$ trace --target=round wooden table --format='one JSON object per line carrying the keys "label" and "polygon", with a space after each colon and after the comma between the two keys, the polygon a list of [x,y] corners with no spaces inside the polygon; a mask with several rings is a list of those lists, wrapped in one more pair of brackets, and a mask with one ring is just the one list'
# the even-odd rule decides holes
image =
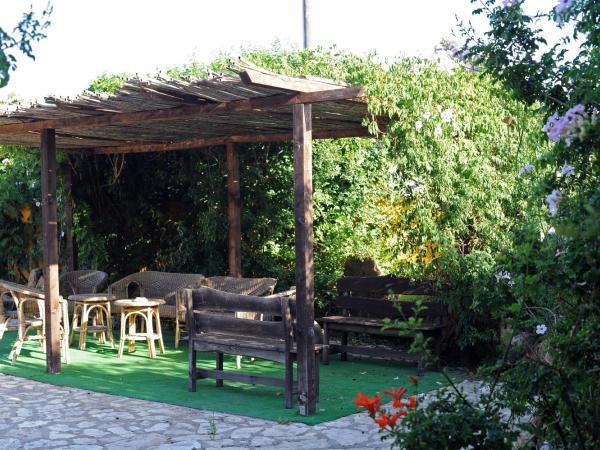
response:
{"label": "round wooden table", "polygon": [[[158,340],[161,354],[165,353],[162,335],[158,306],[166,302],[162,299],[154,299],[138,298],[136,299],[126,299],[114,301],[114,305],[122,307],[121,318],[121,324],[118,357],[122,359],[125,341],[128,341],[128,353],[135,351],[135,341],[147,340],[149,357],[156,358],[156,350],[154,341]],[[145,331],[136,331],[136,319],[139,317],[142,321],[142,325],[145,325]]]}
{"label": "round wooden table", "polygon": [[[115,300],[115,296],[110,294],[76,294],[68,297],[68,300],[74,302],[74,307],[71,331],[69,341],[69,345],[73,344],[75,332],[79,332],[79,349],[85,351],[87,335],[88,332],[99,333],[98,340],[100,344],[105,344],[107,334],[112,348],[114,348],[114,339],[112,331],[111,306],[111,302]],[[90,317],[93,321],[92,325],[89,324]],[[89,314],[95,311],[95,315]]]}

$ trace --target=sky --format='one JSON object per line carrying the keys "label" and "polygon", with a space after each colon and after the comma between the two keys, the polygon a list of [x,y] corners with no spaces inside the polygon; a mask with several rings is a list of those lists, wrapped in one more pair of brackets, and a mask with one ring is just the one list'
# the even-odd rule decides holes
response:
{"label": "sky", "polygon": [[[270,48],[277,39],[285,48],[302,48],[302,0],[223,0],[217,1],[193,0],[53,0],[54,9],[46,39],[34,44],[35,61],[18,54],[18,69],[12,73],[8,86],[0,90],[0,100],[12,92],[22,99],[42,98],[46,95],[73,96],[79,94],[101,73],[136,73],[144,75],[195,60],[209,62],[222,52],[235,54],[242,47]],[[468,19],[474,6],[467,0],[311,0],[313,44],[328,47],[332,45],[361,55],[375,51],[379,56],[391,58],[399,55],[433,57],[435,47],[443,37],[449,37],[456,24],[456,15]],[[0,9],[0,27],[11,30],[29,5],[41,12],[48,0],[3,0]]]}

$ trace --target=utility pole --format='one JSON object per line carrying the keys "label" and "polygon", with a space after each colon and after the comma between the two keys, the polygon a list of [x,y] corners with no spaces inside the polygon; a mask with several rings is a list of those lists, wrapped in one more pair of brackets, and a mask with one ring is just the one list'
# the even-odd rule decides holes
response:
{"label": "utility pole", "polygon": [[307,49],[312,47],[311,25],[310,20],[310,6],[311,0],[303,0],[303,48]]}

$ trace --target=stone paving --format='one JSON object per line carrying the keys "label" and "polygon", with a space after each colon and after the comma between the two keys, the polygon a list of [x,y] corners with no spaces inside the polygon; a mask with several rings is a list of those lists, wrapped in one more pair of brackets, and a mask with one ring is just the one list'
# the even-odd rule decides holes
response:
{"label": "stone paving", "polygon": [[[366,414],[361,413],[313,426],[295,423],[281,424],[271,421],[189,408],[98,393],[67,387],[60,387],[0,374],[0,449],[80,449],[84,450],[117,449],[169,449],[180,450],[203,449],[252,449],[256,448],[279,449],[356,449],[373,448],[386,449],[390,446],[382,443],[376,427]],[[477,395],[477,383],[466,381],[461,385],[469,395]]]}

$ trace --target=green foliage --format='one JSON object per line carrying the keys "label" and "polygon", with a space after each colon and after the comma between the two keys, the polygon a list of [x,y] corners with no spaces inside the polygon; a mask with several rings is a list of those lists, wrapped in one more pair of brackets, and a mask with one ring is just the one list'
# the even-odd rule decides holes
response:
{"label": "green foliage", "polygon": [[15,71],[17,59],[14,52],[16,50],[35,60],[31,44],[46,37],[43,32],[50,24],[49,17],[53,11],[49,2],[38,18],[32,6],[28,12],[24,13],[21,19],[10,33],[0,27],[0,89],[8,84],[10,77],[10,71]]}
{"label": "green foliage", "polygon": [[482,405],[472,405],[462,397],[457,396],[445,388],[436,392],[436,397],[423,408],[419,408],[410,412],[402,420],[402,427],[384,438],[393,440],[392,447],[401,449],[422,450],[434,449],[453,450],[458,450],[467,448],[485,450],[489,449],[506,450],[512,449],[517,435],[501,417],[499,408],[490,404]]}
{"label": "green foliage", "polygon": [[[472,60],[486,72],[500,81],[517,97],[531,104],[538,102],[546,117],[557,114],[547,122],[548,134],[556,143],[536,161],[533,171],[521,176],[528,195],[519,202],[522,221],[506,235],[514,243],[497,262],[513,275],[490,284],[505,301],[497,313],[507,325],[506,344],[501,358],[485,371],[502,381],[502,394],[515,415],[532,415],[535,419],[524,427],[540,442],[549,441],[552,447],[585,449],[600,447],[600,397],[596,388],[600,369],[600,217],[600,158],[600,132],[597,121],[600,103],[600,89],[597,75],[600,64],[600,29],[598,25],[600,5],[594,0],[565,1],[551,11],[533,16],[524,15],[520,2],[505,8],[487,0],[474,12],[487,14],[491,27],[483,38],[470,28],[463,27]],[[561,38],[556,44],[544,49],[545,36],[539,27],[542,20],[555,21]],[[577,132],[568,140],[557,133],[574,127]],[[578,46],[571,45],[571,55],[567,56],[568,45],[576,41]],[[570,115],[571,120],[560,122],[560,116]]]}
{"label": "green foliage", "polygon": [[[545,149],[539,131],[531,132],[537,116],[487,78],[461,70],[445,72],[434,63],[417,59],[401,59],[383,67],[373,56],[363,58],[334,49],[293,52],[278,49],[253,51],[243,56],[253,63],[283,74],[320,76],[367,86],[371,113],[389,117],[388,131],[380,140],[364,139],[319,140],[314,142],[315,268],[318,304],[325,306],[343,269],[345,259],[353,255],[373,257],[385,271],[447,283],[455,281],[453,275],[460,272],[463,278],[454,285],[470,287],[453,297],[453,311],[459,311],[473,304],[473,254],[485,253],[492,262],[500,249],[511,245],[505,234],[514,224],[518,214],[510,195],[524,195],[523,187],[515,175],[519,166]],[[226,273],[226,158],[221,148],[188,152],[96,158],[83,157],[76,161],[76,197],[89,213],[90,236],[98,236],[98,254],[109,255],[110,271],[122,274],[146,268],[215,274]],[[240,145],[243,248],[243,272],[247,275],[278,277],[281,288],[294,284],[293,159],[290,144]],[[476,345],[483,339],[490,343],[496,332],[483,331],[491,311],[490,301],[480,300],[469,317],[460,322],[461,343]],[[205,77],[208,71],[225,72],[232,62],[225,55],[208,66],[197,63],[167,71],[174,78]],[[96,92],[111,92],[123,82],[123,76],[104,75],[89,88]],[[443,111],[451,109],[453,117],[445,123],[442,118]],[[370,117],[365,120],[373,131],[379,126]],[[416,131],[415,124],[419,119],[424,126]],[[422,117],[427,111],[432,116],[427,120]],[[489,276],[495,264],[488,264]],[[523,144],[515,146],[513,137]]]}

